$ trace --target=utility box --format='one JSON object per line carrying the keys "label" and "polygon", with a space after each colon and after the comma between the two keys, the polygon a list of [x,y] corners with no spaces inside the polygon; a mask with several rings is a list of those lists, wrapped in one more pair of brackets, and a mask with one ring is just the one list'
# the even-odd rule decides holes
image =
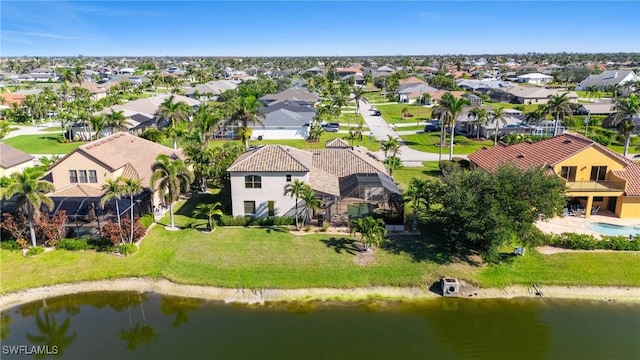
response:
{"label": "utility box", "polygon": [[515,247],[514,252],[515,255],[518,256],[524,256],[525,252],[526,251],[524,247]]}
{"label": "utility box", "polygon": [[442,293],[444,297],[454,297],[459,295],[460,291],[460,285],[457,279],[455,278],[443,278],[442,277],[441,282]]}

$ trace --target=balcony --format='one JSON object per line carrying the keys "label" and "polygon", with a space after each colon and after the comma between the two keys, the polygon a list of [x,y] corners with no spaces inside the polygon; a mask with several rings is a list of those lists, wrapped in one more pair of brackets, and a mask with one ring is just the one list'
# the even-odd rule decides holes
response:
{"label": "balcony", "polygon": [[610,181],[605,180],[601,181],[586,181],[566,182],[567,192],[620,192],[624,191],[626,181]]}

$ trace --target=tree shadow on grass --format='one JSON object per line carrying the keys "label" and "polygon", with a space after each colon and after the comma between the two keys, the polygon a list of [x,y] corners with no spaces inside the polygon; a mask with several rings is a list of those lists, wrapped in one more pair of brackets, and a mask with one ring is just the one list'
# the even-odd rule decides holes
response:
{"label": "tree shadow on grass", "polygon": [[430,239],[423,236],[389,236],[381,245],[381,249],[394,254],[400,254],[404,253],[409,255],[414,262],[430,261],[439,264],[445,264],[454,261],[456,257],[452,252]]}
{"label": "tree shadow on grass", "polygon": [[438,169],[430,169],[428,170],[423,170],[422,172],[424,175],[437,178],[441,176],[442,172]]}
{"label": "tree shadow on grass", "polygon": [[343,251],[349,254],[354,255],[361,250],[359,248],[356,244],[356,240],[344,238],[335,238],[333,237],[329,239],[322,239],[321,242],[331,249],[332,247],[337,254],[342,254]]}
{"label": "tree shadow on grass", "polygon": [[268,233],[273,233],[271,232],[280,233],[289,233],[290,231],[287,227],[275,226],[270,226],[265,229],[265,231]]}

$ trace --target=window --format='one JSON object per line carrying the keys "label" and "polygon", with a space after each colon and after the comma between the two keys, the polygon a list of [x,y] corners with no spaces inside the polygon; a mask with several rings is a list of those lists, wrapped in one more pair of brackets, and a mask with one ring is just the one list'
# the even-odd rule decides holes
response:
{"label": "window", "polygon": [[86,183],[88,182],[87,175],[87,171],[85,170],[80,170],[78,171],[79,175],[79,182],[82,183]]}
{"label": "window", "polygon": [[76,183],[78,182],[78,178],[77,171],[73,170],[69,170],[70,182],[71,183]]}
{"label": "window", "polygon": [[593,202],[602,202],[604,201],[604,197],[593,197]]}
{"label": "window", "polygon": [[261,178],[260,176],[252,175],[248,175],[250,176],[245,176],[245,188],[261,188]]}
{"label": "window", "polygon": [[244,211],[245,215],[251,215],[255,214],[255,201],[244,201]]}
{"label": "window", "polygon": [[89,182],[92,183],[97,183],[97,174],[95,170],[89,170]]}
{"label": "window", "polygon": [[592,165],[590,181],[598,181],[605,180],[605,178],[607,170],[607,166],[593,166]]}
{"label": "window", "polygon": [[286,176],[286,182],[291,182],[292,180],[292,175],[288,174]]}
{"label": "window", "polygon": [[577,167],[575,166],[564,166],[561,168],[561,172],[560,176],[566,180],[570,182],[575,182]]}
{"label": "window", "polygon": [[275,201],[268,201],[268,216],[275,216]]}

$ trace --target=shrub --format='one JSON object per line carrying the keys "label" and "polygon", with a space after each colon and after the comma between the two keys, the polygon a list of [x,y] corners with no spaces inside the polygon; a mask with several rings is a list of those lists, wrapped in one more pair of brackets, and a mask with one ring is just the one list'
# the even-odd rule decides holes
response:
{"label": "shrub", "polygon": [[592,235],[569,233],[562,233],[564,234],[549,237],[546,243],[549,245],[557,247],[578,250],[588,250],[601,249],[621,251],[640,251],[640,240],[631,240],[624,236],[604,236],[602,240],[597,240]]}
{"label": "shrub", "polygon": [[116,246],[116,248],[117,252],[121,254],[126,256],[132,254],[133,254],[139,249],[133,244],[123,244],[125,245],[120,245]]}
{"label": "shrub", "polygon": [[[101,236],[109,240],[114,246],[131,240],[130,238],[129,240],[132,223],[129,218],[126,217],[121,219],[121,224],[122,228],[119,227],[117,223],[114,223],[110,220],[101,228]],[[134,230],[132,242],[134,242],[143,237],[147,229],[140,224],[139,218],[134,218],[133,224]]]}
{"label": "shrub", "polygon": [[17,241],[13,240],[8,240],[0,242],[0,248],[6,250],[20,250],[21,248]]}
{"label": "shrub", "polygon": [[439,162],[439,168],[442,174],[445,175],[453,171],[459,167],[459,164],[450,160],[443,160]]}
{"label": "shrub", "polygon": [[87,240],[87,244],[88,244],[90,249],[93,249],[99,252],[111,252],[115,251],[115,247],[111,242],[111,241],[105,238],[101,238],[97,239],[91,239]]}
{"label": "shrub", "polygon": [[141,225],[146,228],[149,228],[155,221],[153,214],[147,213],[148,214],[144,214],[139,220]]}
{"label": "shrub", "polygon": [[305,226],[303,230],[306,232],[309,232],[311,230],[311,226],[310,225],[306,225],[308,226]]}
{"label": "shrub", "polygon": [[45,213],[41,213],[40,220],[36,227],[36,237],[44,239],[45,246],[51,247],[55,246],[63,237],[65,230],[65,226],[67,222],[66,210],[60,210],[54,214],[50,221]]}
{"label": "shrub", "polygon": [[45,251],[44,247],[38,246],[37,247],[33,247],[29,249],[26,253],[26,256],[36,256],[41,254],[45,252]]}
{"label": "shrub", "polygon": [[18,238],[16,241],[16,242],[21,249],[27,249],[29,247],[29,243],[26,239],[22,238]]}
{"label": "shrub", "polygon": [[219,222],[220,226],[279,226],[292,225],[295,221],[294,217],[282,216],[284,217],[275,217],[275,216],[264,218],[254,218],[250,217],[242,216],[231,217],[230,215],[221,215]]}
{"label": "shrub", "polygon": [[72,251],[87,250],[92,249],[92,246],[88,243],[87,239],[61,239],[56,246],[56,249]]}
{"label": "shrub", "polygon": [[324,222],[320,230],[320,231],[325,232],[327,231],[329,227],[329,223],[328,222]]}
{"label": "shrub", "polygon": [[591,134],[593,135],[589,135],[588,138],[604,146],[608,146],[612,143],[611,142],[610,138],[597,134]]}

